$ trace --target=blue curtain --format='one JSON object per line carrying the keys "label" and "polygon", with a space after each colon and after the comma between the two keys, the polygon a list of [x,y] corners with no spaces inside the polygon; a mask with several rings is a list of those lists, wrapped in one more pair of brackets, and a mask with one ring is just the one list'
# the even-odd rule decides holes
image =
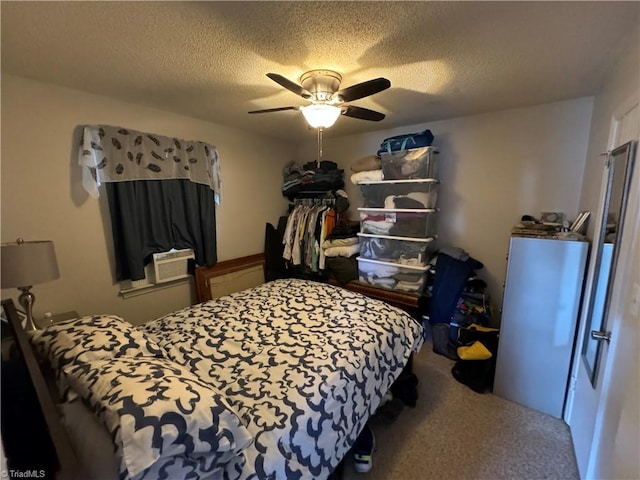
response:
{"label": "blue curtain", "polygon": [[209,267],[217,262],[216,230],[214,193],[208,185],[194,183],[186,179],[143,180],[106,183],[115,251],[116,271],[116,281],[145,279],[144,266],[151,262],[153,254],[167,251],[172,248],[179,249],[190,248],[194,250],[196,264]]}

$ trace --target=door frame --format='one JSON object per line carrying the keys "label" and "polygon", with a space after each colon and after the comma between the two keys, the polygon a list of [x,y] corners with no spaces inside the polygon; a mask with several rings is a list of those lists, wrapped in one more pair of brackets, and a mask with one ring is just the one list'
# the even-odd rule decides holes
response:
{"label": "door frame", "polygon": [[[612,280],[615,294],[605,323],[611,332],[611,342],[602,346],[602,356],[595,388],[591,387],[594,391],[595,418],[587,419],[594,422],[590,438],[584,439],[589,446],[588,459],[581,472],[581,478],[593,478],[600,469],[605,454],[611,454],[612,446],[607,444],[612,434],[611,418],[620,415],[619,393],[615,389],[618,383],[616,378],[620,370],[625,368],[624,353],[619,347],[624,340],[622,329],[625,299],[622,290],[632,266],[624,260],[633,259],[635,245],[639,242],[640,202],[638,166],[639,162],[636,158],[636,171],[633,178],[629,194],[628,209],[625,216],[623,234],[620,244],[621,252],[619,265]],[[576,384],[579,374],[586,374],[581,358],[582,348],[575,348],[567,398],[565,408],[564,421],[570,425],[574,408],[579,399],[576,392]],[[638,95],[634,94],[624,102],[613,112],[607,144],[608,151],[623,143],[616,139],[623,117],[640,104]],[[587,280],[584,291],[583,305],[576,341],[580,343],[589,324],[586,318],[587,313],[584,305],[588,305],[592,290],[591,286],[597,279],[594,262],[590,259]],[[605,169],[603,173],[597,218],[601,217],[607,177]],[[599,232],[595,231],[594,238],[599,238]],[[640,132],[635,140],[640,142]]]}

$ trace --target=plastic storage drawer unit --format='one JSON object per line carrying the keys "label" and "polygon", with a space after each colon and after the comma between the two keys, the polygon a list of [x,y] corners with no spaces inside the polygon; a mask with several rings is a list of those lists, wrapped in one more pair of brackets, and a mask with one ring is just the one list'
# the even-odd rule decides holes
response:
{"label": "plastic storage drawer unit", "polygon": [[430,178],[428,179],[414,179],[366,182],[360,182],[359,184],[362,194],[365,208],[386,208],[427,209],[436,208],[438,189],[440,182],[436,179]]}
{"label": "plastic storage drawer unit", "polygon": [[401,151],[388,153],[384,152],[380,154],[383,177],[386,180],[437,178],[437,158],[438,150],[434,147],[423,147]]}
{"label": "plastic storage drawer unit", "polygon": [[358,264],[359,280],[374,286],[384,288],[419,294],[423,292],[426,274],[428,267],[422,267],[406,266],[392,263],[366,259],[357,257]]}
{"label": "plastic storage drawer unit", "polygon": [[395,209],[373,208],[363,208],[358,208],[360,217],[361,233],[376,235],[385,235],[399,237],[422,238],[433,237],[435,233],[435,209]]}
{"label": "plastic storage drawer unit", "polygon": [[364,259],[384,261],[410,266],[416,266],[423,267],[427,265],[431,257],[433,238],[408,239],[400,237],[374,235],[359,233],[360,251],[360,257]]}

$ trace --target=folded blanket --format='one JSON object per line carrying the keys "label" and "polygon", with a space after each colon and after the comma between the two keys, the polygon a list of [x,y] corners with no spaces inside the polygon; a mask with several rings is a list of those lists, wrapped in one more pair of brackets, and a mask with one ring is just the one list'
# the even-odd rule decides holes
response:
{"label": "folded blanket", "polygon": [[348,246],[355,245],[359,243],[359,239],[356,235],[352,237],[328,239],[327,239],[322,243],[322,248],[336,247],[343,246]]}
{"label": "folded blanket", "polygon": [[[369,279],[376,278],[387,278],[392,277],[399,273],[399,268],[395,266],[391,265],[387,265],[365,262],[359,262],[359,270],[361,275],[366,275]],[[393,279],[394,283],[397,280]]]}
{"label": "folded blanket", "polygon": [[375,221],[365,220],[362,224],[363,228],[363,232],[372,234],[377,235],[384,235],[389,234],[394,224],[384,221]]}
{"label": "folded blanket", "polygon": [[337,256],[346,257],[350,257],[360,252],[360,244],[353,244],[355,245],[343,246],[337,246],[326,248],[324,251],[325,256],[330,257],[339,257]]}
{"label": "folded blanket", "polygon": [[408,292],[417,292],[421,290],[422,284],[421,282],[410,282],[400,281],[396,284],[395,288],[399,290],[407,291]]}
{"label": "folded blanket", "polygon": [[396,208],[399,209],[424,209],[426,205],[428,200],[428,195],[423,193],[424,197],[424,202],[411,197],[408,195],[405,196],[401,195],[394,195],[386,197],[384,203],[384,207],[390,209]]}
{"label": "folded blanket", "polygon": [[355,173],[350,176],[352,183],[357,184],[361,182],[374,181],[379,181],[383,180],[383,170],[373,170],[371,171],[364,171]]}
{"label": "folded blanket", "polygon": [[373,285],[391,289],[395,287],[396,283],[396,280],[392,278],[362,277],[361,275],[360,280]]}

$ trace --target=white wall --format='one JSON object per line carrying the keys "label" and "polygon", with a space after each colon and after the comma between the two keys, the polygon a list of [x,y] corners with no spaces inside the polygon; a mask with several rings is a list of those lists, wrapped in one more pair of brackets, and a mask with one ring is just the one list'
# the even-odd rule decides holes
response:
{"label": "white wall", "polygon": [[[282,166],[293,159],[303,163],[317,157],[317,143],[311,140],[297,148],[283,142],[167,112],[142,107],[99,96],[5,75],[2,85],[2,242],[13,241],[19,236],[28,239],[52,239],[56,244],[62,279],[34,287],[36,315],[73,309],[82,314],[105,312],[120,314],[136,323],[189,304],[193,298],[193,288],[180,286],[125,300],[117,297],[119,286],[113,282],[113,252],[108,215],[103,196],[99,202],[91,198],[82,190],[75,149],[80,125],[101,123],[119,125],[143,131],[205,141],[217,146],[221,155],[223,183],[223,203],[217,211],[219,261],[263,251],[264,222],[276,222],[287,206],[280,193]],[[357,218],[355,207],[362,205],[359,189],[348,180],[350,162],[375,152],[384,137],[431,128],[441,152],[439,159],[441,184],[438,220],[438,244],[460,246],[486,265],[480,274],[488,282],[494,305],[500,306],[505,272],[509,230],[521,215],[560,210],[573,219],[578,211],[592,103],[590,97],[575,100],[342,137],[325,137],[323,158],[337,162],[345,171],[346,187],[352,203],[351,216]],[[17,290],[1,292],[17,298]],[[359,121],[343,117],[338,121]]]}
{"label": "white wall", "polygon": [[[36,317],[47,311],[60,312],[76,309],[80,314],[115,313],[134,323],[148,320],[190,304],[195,299],[193,286],[186,284],[128,299],[118,297],[119,285],[115,284],[113,270],[113,249],[105,193],[98,201],[92,198],[82,189],[76,149],[81,124],[110,124],[163,135],[207,142],[217,146],[221,160],[222,186],[222,204],[217,210],[218,257],[220,261],[263,251],[265,222],[275,223],[286,210],[287,201],[281,195],[281,170],[286,163],[296,159],[297,151],[293,144],[174,114],[4,74],[2,78],[1,242],[15,241],[18,236],[28,240],[54,240],[61,274],[61,279],[34,287]],[[2,297],[18,299],[18,290],[2,290]]]}
{"label": "white wall", "polygon": [[[612,70],[602,91],[595,99],[593,117],[589,139],[589,145],[580,200],[580,209],[592,211],[595,215],[599,204],[602,181],[602,175],[605,158],[601,154],[606,152],[610,147],[608,143],[613,115],[624,113],[616,111],[623,105],[633,104],[638,97],[640,71],[638,47],[640,43],[638,29],[629,37],[629,46],[623,56]],[[589,231],[593,231],[594,222],[590,222]]]}
{"label": "white wall", "polygon": [[[542,211],[563,211],[571,220],[578,214],[582,177],[586,156],[593,101],[590,97],[526,108],[484,114],[336,138],[325,137],[323,144],[323,159],[335,161],[345,172],[346,179],[350,176],[350,163],[363,156],[375,154],[382,140],[388,136],[430,129],[435,136],[434,145],[440,148],[439,165],[440,191],[438,201],[438,246],[460,246],[486,266],[477,273],[487,281],[493,304],[500,307],[506,270],[506,256],[511,227],[526,213],[538,217]],[[362,198],[357,186],[346,180],[351,207],[350,217],[358,219],[356,207],[362,206]],[[317,142],[309,142],[300,147],[303,162],[317,157]],[[338,121],[358,121],[341,117]]]}

